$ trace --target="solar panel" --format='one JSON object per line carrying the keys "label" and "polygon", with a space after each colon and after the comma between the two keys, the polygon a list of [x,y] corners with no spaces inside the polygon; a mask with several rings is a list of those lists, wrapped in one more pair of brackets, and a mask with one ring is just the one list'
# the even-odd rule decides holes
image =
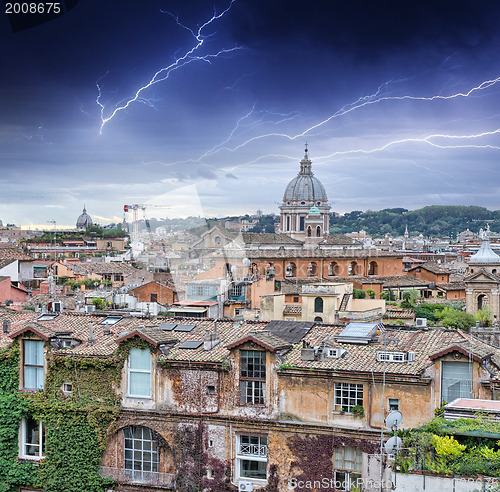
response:
{"label": "solar panel", "polygon": [[172,331],[177,325],[177,323],[161,323],[159,327],[161,329],[167,331]]}
{"label": "solar panel", "polygon": [[266,329],[270,331],[274,335],[289,343],[294,344],[299,342],[309,331],[314,326],[315,322],[303,322],[291,321],[275,320],[269,322]]}
{"label": "solar panel", "polygon": [[340,334],[334,336],[334,340],[347,341],[353,341],[353,343],[368,343],[372,338],[378,330],[382,331],[381,325],[377,323],[355,322],[351,322],[344,329]]}
{"label": "solar panel", "polygon": [[113,325],[115,324],[123,318],[120,316],[108,316],[98,324],[103,325]]}
{"label": "solar panel", "polygon": [[194,324],[179,324],[175,327],[174,331],[185,332],[191,332],[192,330],[196,325]]}
{"label": "solar panel", "polygon": [[203,345],[203,341],[199,340],[190,340],[185,342],[178,348],[181,349],[196,349]]}
{"label": "solar panel", "polygon": [[56,319],[54,318],[58,317],[58,314],[52,314],[46,313],[48,314],[44,314],[37,318],[37,321],[46,321]]}

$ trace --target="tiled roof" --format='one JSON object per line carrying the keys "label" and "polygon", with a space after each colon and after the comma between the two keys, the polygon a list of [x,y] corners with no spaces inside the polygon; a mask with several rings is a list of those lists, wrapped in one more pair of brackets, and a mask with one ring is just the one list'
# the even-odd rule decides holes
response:
{"label": "tiled roof", "polygon": [[6,244],[0,244],[0,260],[16,260],[29,261],[33,261],[33,258],[24,253],[21,249],[15,247],[10,244],[4,245]]}
{"label": "tiled roof", "polygon": [[[345,325],[317,324],[299,334],[296,342],[291,342],[271,332],[272,324],[260,321],[236,322],[232,320],[215,320],[204,318],[149,318],[123,317],[115,324],[106,326],[99,323],[105,318],[94,314],[62,313],[51,321],[37,321],[41,314],[30,311],[13,312],[8,310],[0,310],[0,348],[12,344],[12,338],[29,330],[36,332],[48,339],[56,337],[61,333],[69,333],[82,343],[73,348],[50,349],[61,354],[80,356],[112,356],[117,349],[120,341],[135,336],[141,336],[155,346],[165,343],[169,347],[167,355],[161,354],[161,358],[174,362],[220,363],[230,354],[229,349],[238,346],[246,341],[252,341],[269,350],[290,349],[284,357],[284,364],[303,369],[317,369],[342,372],[381,373],[413,377],[420,377],[425,369],[434,363],[431,358],[458,347],[458,351],[468,355],[470,351],[477,360],[490,361],[488,367],[500,377],[500,349],[458,330],[432,329],[423,330],[403,328],[396,330],[389,327],[379,337],[363,346],[350,343],[330,342],[345,329]],[[346,352],[342,358],[327,358],[323,360],[301,361],[302,340],[314,348],[326,341],[334,347],[343,348]],[[414,362],[378,362],[376,353],[381,350],[392,351],[413,351],[416,356]],[[207,329],[221,341],[210,350],[204,350],[203,344],[195,348],[179,348],[187,341],[203,341]],[[159,325],[166,322],[195,325],[190,331],[172,331],[161,329]],[[4,319],[11,322],[10,334],[4,334],[2,328]],[[89,342],[89,329],[91,323],[94,339]],[[106,328],[110,334],[104,334]]]}
{"label": "tiled roof", "polygon": [[421,264],[410,269],[409,271],[413,271],[415,269],[419,268],[423,268],[428,271],[435,274],[449,273],[444,267],[435,262],[426,262]]}
{"label": "tiled roof", "polygon": [[326,239],[325,244],[332,245],[358,245],[363,244],[359,241],[349,237],[342,234],[329,234]]}
{"label": "tiled roof", "polygon": [[85,275],[95,273],[93,274],[97,274],[122,273],[126,275],[138,271],[134,267],[122,262],[81,262],[79,263],[71,264],[67,266],[76,273],[79,273]]}
{"label": "tiled roof", "polygon": [[274,352],[275,351],[281,349],[290,347],[289,343],[266,330],[261,330],[259,331],[254,331],[228,345],[226,348],[230,350],[247,342],[253,342],[261,346],[266,349]]}
{"label": "tiled roof", "polygon": [[244,243],[248,245],[249,244],[292,244],[302,246],[303,242],[293,238],[286,234],[260,233],[242,233],[241,235]]}
{"label": "tiled roof", "polygon": [[445,291],[454,290],[465,290],[465,283],[461,281],[456,281],[458,282],[452,282],[444,284],[439,284],[436,286],[440,289],[447,290]]}

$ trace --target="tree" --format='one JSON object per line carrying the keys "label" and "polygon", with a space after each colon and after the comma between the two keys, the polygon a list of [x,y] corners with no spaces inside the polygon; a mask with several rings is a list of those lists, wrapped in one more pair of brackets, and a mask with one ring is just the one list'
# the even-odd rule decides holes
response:
{"label": "tree", "polygon": [[100,298],[95,298],[92,300],[92,304],[96,307],[97,310],[103,310],[105,306],[105,302],[104,299]]}
{"label": "tree", "polygon": [[487,308],[483,309],[479,309],[474,316],[474,320],[479,321],[482,327],[483,326],[488,326],[491,324],[492,316],[493,318],[491,309]]}
{"label": "tree", "polygon": [[453,309],[447,306],[445,306],[443,310],[439,313],[438,318],[442,325],[451,328],[457,328],[464,329],[468,330],[474,323],[474,318],[471,314]]}
{"label": "tree", "polygon": [[353,291],[353,299],[364,299],[366,298],[366,294],[364,290],[354,288]]}
{"label": "tree", "polygon": [[374,299],[376,294],[376,292],[372,289],[368,289],[367,288],[366,293],[369,297],[370,299]]}

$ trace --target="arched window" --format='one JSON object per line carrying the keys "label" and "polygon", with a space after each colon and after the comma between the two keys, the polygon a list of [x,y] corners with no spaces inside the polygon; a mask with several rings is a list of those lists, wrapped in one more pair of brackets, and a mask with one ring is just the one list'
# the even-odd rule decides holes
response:
{"label": "arched window", "polygon": [[124,444],[124,461],[125,475],[134,480],[152,482],[157,477],[159,469],[159,460],[158,441],[154,438],[152,430],[146,427],[133,426],[123,428]]}
{"label": "arched window", "polygon": [[328,275],[330,276],[334,276],[338,275],[339,266],[336,262],[332,262],[329,264],[328,271]]}
{"label": "arched window", "polygon": [[488,296],[485,294],[480,294],[477,299],[477,309],[479,310],[483,310],[487,308],[488,306]]}
{"label": "arched window", "polygon": [[368,275],[378,275],[378,266],[377,262],[373,261],[369,263],[368,270]]}
{"label": "arched window", "polygon": [[319,226],[317,226],[316,231],[316,237],[321,237],[321,227]]}
{"label": "arched window", "polygon": [[317,322],[323,322],[323,318],[318,316],[314,318],[314,321]]}
{"label": "arched window", "polygon": [[311,237],[312,231],[311,232],[311,228],[312,227],[308,226],[307,231],[307,236],[310,237]]}
{"label": "arched window", "polygon": [[318,270],[317,264],[314,262],[310,262],[307,268],[307,275],[308,277],[312,277],[317,276]]}
{"label": "arched window", "polygon": [[289,231],[290,231],[290,216],[287,216],[286,219],[286,230]]}
{"label": "arched window", "polygon": [[354,261],[352,261],[349,265],[348,271],[348,275],[355,275],[357,274],[358,266],[356,262]]}
{"label": "arched window", "polygon": [[286,274],[285,272],[286,277],[296,277],[296,266],[294,262],[291,262],[287,264],[286,269]]}
{"label": "arched window", "polygon": [[314,303],[314,312],[321,313],[323,312],[323,299],[320,297],[316,297]]}

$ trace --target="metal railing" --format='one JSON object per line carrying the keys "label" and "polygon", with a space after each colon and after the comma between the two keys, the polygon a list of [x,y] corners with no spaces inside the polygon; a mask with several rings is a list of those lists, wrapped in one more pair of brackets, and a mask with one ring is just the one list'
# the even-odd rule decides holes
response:
{"label": "metal railing", "polygon": [[249,444],[240,443],[238,455],[248,455],[262,457],[267,457],[267,445]]}
{"label": "metal railing", "polygon": [[100,467],[100,475],[104,478],[111,478],[119,483],[148,483],[146,484],[167,488],[175,488],[175,474],[137,470],[133,470],[110,467]]}

